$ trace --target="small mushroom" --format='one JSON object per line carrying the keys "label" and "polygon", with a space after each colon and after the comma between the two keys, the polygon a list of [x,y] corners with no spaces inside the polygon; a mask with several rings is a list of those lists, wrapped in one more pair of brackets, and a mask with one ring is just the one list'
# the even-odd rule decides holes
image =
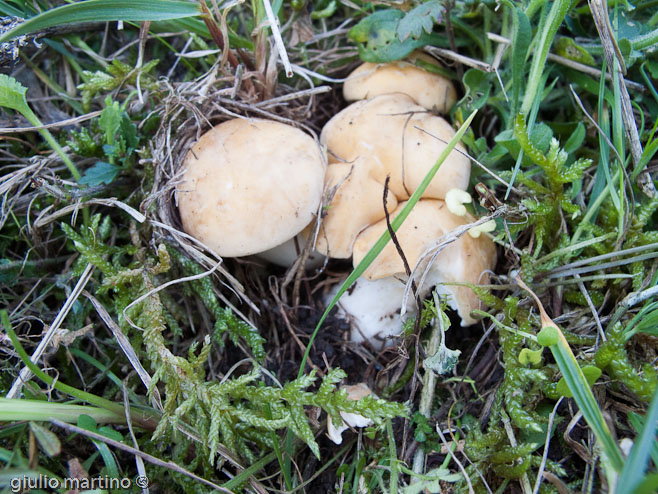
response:
{"label": "small mushroom", "polygon": [[430,72],[420,67],[417,62],[421,61],[431,66],[438,66],[437,62],[430,56],[420,53],[416,53],[404,60],[383,64],[365,63],[356,68],[348,77],[343,87],[343,94],[346,101],[353,101],[371,98],[382,94],[403,93],[409,96],[419,105],[430,111],[435,111],[441,114],[447,113],[457,100],[457,93],[452,83],[446,78],[438,74]]}
{"label": "small mushroom", "polygon": [[[450,124],[442,118],[432,114],[417,104],[407,95],[398,93],[383,95],[353,103],[333,117],[323,128],[320,139],[326,146],[331,160],[340,160],[353,163],[357,158],[361,158],[371,177],[381,184],[390,176],[390,189],[400,201],[406,199],[415,191],[455,133]],[[457,151],[465,149],[459,143],[442,165],[424,193],[424,197],[443,199],[448,191],[453,188],[466,189],[470,178],[470,159]]]}
{"label": "small mushroom", "polygon": [[176,188],[180,216],[185,231],[205,244],[220,256],[237,257],[259,253],[284,243],[302,231],[313,219],[318,210],[322,197],[325,169],[323,154],[315,140],[297,128],[274,121],[244,118],[226,121],[209,130],[191,148],[184,160],[182,178]]}
{"label": "small mushroom", "polygon": [[[327,419],[327,432],[330,439],[336,444],[342,444],[342,433],[350,427],[366,427],[373,424],[372,420],[355,413],[340,412],[340,414],[343,424],[337,427],[333,425],[333,422],[330,415]],[[377,397],[364,382],[353,385],[346,385],[341,388],[346,390],[349,399],[354,400],[359,400],[372,394],[376,399]]]}
{"label": "small mushroom", "polygon": [[[457,311],[462,321],[462,326],[472,325],[477,321],[469,314],[472,310],[480,308],[481,302],[475,293],[468,286],[446,285],[442,283],[456,283],[487,284],[490,272],[495,267],[496,251],[494,243],[486,235],[475,238],[469,235],[463,234],[443,247],[436,257],[429,271],[424,287],[418,287],[421,291],[436,285],[440,293],[447,295],[450,307]],[[410,266],[415,266],[419,262],[427,262],[426,255],[430,249],[437,245],[442,236],[474,221],[470,215],[458,216],[450,212],[444,201],[427,199],[420,199],[395,235]],[[364,273],[363,277],[369,280],[387,279],[392,276],[404,276],[405,268],[394,244],[390,241]],[[385,221],[380,221],[362,232],[356,239],[353,249],[353,265],[357,266],[387,227]],[[391,222],[397,215],[406,203],[400,203],[397,210],[391,215]]]}

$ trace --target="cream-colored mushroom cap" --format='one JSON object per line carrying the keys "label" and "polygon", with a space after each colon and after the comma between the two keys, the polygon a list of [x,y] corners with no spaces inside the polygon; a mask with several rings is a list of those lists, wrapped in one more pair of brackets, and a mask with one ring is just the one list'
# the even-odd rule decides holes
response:
{"label": "cream-colored mushroom cap", "polygon": [[424,54],[415,54],[408,59],[384,64],[365,63],[356,68],[348,77],[343,86],[343,96],[348,101],[353,101],[370,98],[384,94],[397,93],[403,93],[409,96],[419,105],[429,110],[436,111],[441,114],[447,113],[457,100],[457,93],[451,81],[441,75],[430,72],[422,68],[417,64],[418,60],[437,66],[439,65],[433,58]]}
{"label": "cream-colored mushroom cap", "polygon": [[283,243],[300,232],[310,223],[320,204],[322,195],[325,167],[321,151],[314,139],[298,129],[278,122],[256,119],[235,119],[221,123],[203,135],[191,148],[184,161],[182,178],[176,189],[180,215],[185,231],[205,244],[221,256],[234,257],[258,253]]}
{"label": "cream-colored mushroom cap", "polygon": [[[327,146],[330,159],[339,159],[350,163],[359,158],[364,159],[373,178],[383,185],[387,175],[391,176],[390,189],[400,201],[406,199],[416,190],[443,150],[455,134],[450,124],[442,118],[431,114],[417,104],[407,95],[396,93],[355,102],[333,117],[325,126],[321,134],[321,142]],[[455,149],[447,157],[422,197],[442,199],[451,188],[467,189],[470,176],[470,160]],[[457,149],[465,150],[459,143]]]}
{"label": "cream-colored mushroom cap", "polygon": [[[465,232],[457,240],[446,245],[437,256],[433,263],[427,281],[427,287],[437,284],[439,292],[449,296],[449,305],[457,311],[462,320],[462,325],[467,326],[476,322],[470,315],[470,311],[480,307],[480,300],[472,290],[466,286],[448,285],[440,285],[444,283],[462,282],[474,284],[487,284],[489,279],[488,272],[494,269],[496,261],[496,249],[492,241],[484,235],[474,238]],[[417,203],[396,234],[397,239],[412,270],[427,250],[437,245],[443,235],[475,220],[471,216],[461,217],[451,213],[443,201],[423,199]],[[390,241],[364,273],[364,277],[371,280],[405,274],[405,268],[394,244]],[[380,221],[362,232],[356,239],[353,249],[353,262],[356,267],[386,229],[385,221]],[[397,210],[391,215],[392,219],[397,216],[406,203],[400,203]]]}
{"label": "cream-colored mushroom cap", "polygon": [[[333,258],[349,258],[352,254],[352,245],[358,234],[364,229],[385,216],[383,204],[383,196],[384,186],[369,175],[369,171],[363,158],[359,158],[353,163],[334,163],[328,165],[325,179],[327,192],[334,194],[323,218],[316,244],[316,249],[321,253]],[[394,193],[388,193],[387,198],[387,209],[390,213],[397,208],[397,201]]]}

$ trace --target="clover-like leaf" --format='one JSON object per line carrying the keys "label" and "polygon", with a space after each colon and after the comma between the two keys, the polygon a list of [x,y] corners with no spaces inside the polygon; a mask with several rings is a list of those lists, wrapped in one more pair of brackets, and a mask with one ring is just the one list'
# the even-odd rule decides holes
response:
{"label": "clover-like leaf", "polygon": [[400,41],[404,41],[411,36],[414,39],[419,39],[424,32],[428,34],[432,33],[433,24],[440,21],[441,17],[441,3],[437,0],[429,0],[408,12],[400,21],[397,28],[397,34]]}

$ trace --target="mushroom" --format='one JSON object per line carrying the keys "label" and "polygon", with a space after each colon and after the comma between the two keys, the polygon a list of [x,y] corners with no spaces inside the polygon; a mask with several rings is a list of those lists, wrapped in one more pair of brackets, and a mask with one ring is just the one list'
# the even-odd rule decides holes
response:
{"label": "mushroom", "polygon": [[[407,95],[397,93],[384,95],[353,103],[333,117],[323,128],[320,139],[326,146],[331,160],[350,162],[362,157],[362,164],[367,167],[371,177],[383,185],[386,177],[390,176],[390,189],[399,200],[408,199],[418,186],[455,133],[450,124],[443,118],[433,115],[417,104]],[[452,151],[424,193],[424,197],[442,199],[451,188],[466,189],[470,178],[470,160],[457,151],[465,149],[458,143],[457,149]]]}
{"label": "mushroom", "polygon": [[[383,217],[382,199],[384,190],[383,184],[374,179],[371,175],[363,157],[357,157],[353,164],[343,163],[328,164],[326,178],[326,187],[333,195],[328,209],[320,227],[320,231],[316,244],[317,251],[333,258],[349,258],[352,254],[352,245],[357,235],[365,228],[374,223]],[[387,194],[387,210],[394,210],[397,205],[397,200],[393,194]]]}
{"label": "mushroom", "polygon": [[441,114],[447,113],[457,100],[457,93],[452,83],[446,78],[438,74],[427,71],[419,66],[419,61],[429,65],[438,66],[437,62],[430,56],[420,53],[416,53],[404,60],[383,64],[365,63],[356,68],[348,77],[343,87],[343,94],[346,101],[353,101],[365,99],[384,94],[403,93],[409,96],[419,105],[428,110],[435,111]]}
{"label": "mushroom", "polygon": [[[369,342],[375,349],[380,349],[391,343],[389,337],[398,335],[402,326],[400,311],[402,301],[404,297],[406,276],[400,277],[392,276],[372,281],[364,277],[358,278],[348,291],[342,295],[337,304],[339,310],[337,316],[349,321],[351,328],[350,340],[356,343]],[[337,284],[326,296],[325,303],[329,303],[335,296],[341,284]],[[407,311],[413,311],[415,306],[415,299],[409,297]]]}
{"label": "mushroom", "polygon": [[237,257],[259,253],[280,245],[296,236],[312,221],[321,203],[325,170],[325,162],[320,148],[315,140],[297,128],[274,121],[244,118],[225,121],[206,132],[191,148],[184,160],[182,178],[176,188],[180,216],[185,231],[199,240],[220,256]]}
{"label": "mushroom", "polygon": [[[366,427],[373,424],[372,420],[355,413],[343,412],[339,413],[344,424],[338,427],[334,426],[330,414],[327,419],[327,432],[330,439],[336,444],[342,444],[342,433],[349,427]],[[376,399],[377,397],[365,383],[359,383],[354,385],[346,385],[341,388],[346,390],[349,400],[359,400],[372,394]]]}
{"label": "mushroom", "polygon": [[[469,314],[472,310],[480,308],[481,302],[472,289],[462,285],[447,285],[443,283],[454,283],[487,284],[490,272],[495,267],[496,251],[493,241],[487,236],[473,237],[464,233],[460,237],[451,239],[435,257],[419,296],[424,296],[427,289],[435,285],[440,293],[448,296],[448,304],[459,314],[463,327],[473,324],[477,321]],[[427,199],[421,199],[414,207],[409,215],[396,233],[396,237],[410,266],[424,267],[428,260],[427,253],[438,244],[444,235],[476,220],[469,215],[458,216],[450,212],[444,201]],[[363,277],[369,280],[387,279],[393,276],[405,276],[405,268],[394,244],[390,241],[364,273]],[[353,247],[353,262],[356,267],[388,226],[382,220],[362,232],[357,238]],[[397,216],[406,203],[400,203],[397,210],[391,215],[391,221]]]}

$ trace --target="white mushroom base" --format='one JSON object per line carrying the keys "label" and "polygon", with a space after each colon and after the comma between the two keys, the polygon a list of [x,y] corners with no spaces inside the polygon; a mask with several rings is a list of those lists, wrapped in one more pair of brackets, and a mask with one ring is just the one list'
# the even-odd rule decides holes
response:
{"label": "white mushroom base", "polygon": [[[400,314],[405,288],[405,281],[395,277],[391,277],[372,281],[360,277],[341,297],[337,305],[339,309],[338,316],[349,321],[351,325],[351,341],[358,343],[367,341],[376,348],[381,349],[394,343],[393,337],[397,336],[401,333],[402,323]],[[328,304],[333,299],[341,284],[337,284],[328,294],[324,303]],[[415,301],[411,299],[407,307],[408,312],[415,313]]]}

